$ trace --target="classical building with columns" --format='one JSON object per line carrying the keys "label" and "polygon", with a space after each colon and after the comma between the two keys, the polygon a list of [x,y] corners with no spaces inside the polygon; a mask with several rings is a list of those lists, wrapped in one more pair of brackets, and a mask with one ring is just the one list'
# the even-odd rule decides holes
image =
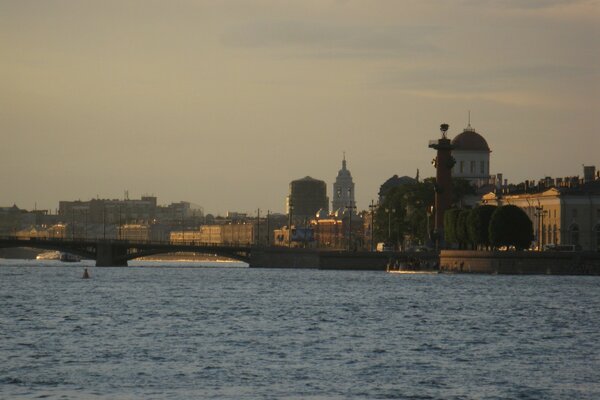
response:
{"label": "classical building with columns", "polygon": [[551,245],[573,245],[578,249],[589,251],[600,251],[600,179],[587,180],[575,178],[541,181],[536,186],[529,184],[524,186],[522,190],[507,194],[497,193],[490,193],[483,196],[482,203],[497,205],[514,204],[525,211],[533,223],[536,244],[538,248],[547,248]]}

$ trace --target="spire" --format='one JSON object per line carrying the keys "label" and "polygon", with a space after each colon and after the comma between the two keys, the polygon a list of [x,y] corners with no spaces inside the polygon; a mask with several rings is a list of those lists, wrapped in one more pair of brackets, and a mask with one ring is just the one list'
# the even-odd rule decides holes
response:
{"label": "spire", "polygon": [[472,111],[468,110],[468,125],[465,129],[465,131],[474,131],[474,130],[471,125],[471,112]]}
{"label": "spire", "polygon": [[344,150],[343,154],[342,169],[345,170],[346,168],[346,161],[345,156],[345,152]]}

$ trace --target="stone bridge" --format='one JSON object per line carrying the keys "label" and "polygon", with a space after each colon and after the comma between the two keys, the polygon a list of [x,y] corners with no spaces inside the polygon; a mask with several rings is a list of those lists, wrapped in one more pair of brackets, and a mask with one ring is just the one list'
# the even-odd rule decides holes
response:
{"label": "stone bridge", "polygon": [[178,252],[194,252],[208,254],[214,254],[249,263],[253,246],[247,245],[238,245],[185,243],[175,244],[168,242],[160,242],[144,241],[140,242],[125,240],[99,239],[76,239],[44,238],[32,238],[0,237],[0,248],[25,247],[66,252],[88,259],[96,259],[96,266],[126,266],[128,260],[151,255]]}

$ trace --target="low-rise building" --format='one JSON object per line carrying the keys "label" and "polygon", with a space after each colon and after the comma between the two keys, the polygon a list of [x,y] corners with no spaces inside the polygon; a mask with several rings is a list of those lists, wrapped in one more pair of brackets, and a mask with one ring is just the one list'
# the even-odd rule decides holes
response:
{"label": "low-rise building", "polygon": [[560,179],[552,180],[548,178],[540,181],[536,186],[530,182],[518,187],[522,189],[506,193],[497,192],[484,195],[482,199],[483,203],[495,205],[513,204],[524,210],[532,221],[536,240],[536,247],[541,249],[548,245],[573,245],[583,250],[600,251],[600,180]]}

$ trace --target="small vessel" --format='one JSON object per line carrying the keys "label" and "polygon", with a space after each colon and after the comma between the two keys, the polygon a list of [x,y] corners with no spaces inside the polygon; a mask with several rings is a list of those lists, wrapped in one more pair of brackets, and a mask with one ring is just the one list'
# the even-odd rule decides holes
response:
{"label": "small vessel", "polygon": [[60,261],[65,262],[77,262],[81,261],[81,257],[68,253],[64,252],[60,252]]}
{"label": "small vessel", "polygon": [[60,260],[61,254],[61,252],[57,251],[47,251],[41,253],[36,256],[36,260]]}
{"label": "small vessel", "polygon": [[416,258],[410,258],[406,260],[401,262],[398,260],[392,263],[392,260],[389,261],[386,268],[386,272],[390,273],[403,274],[430,274],[439,272],[439,267],[437,263],[432,261],[428,261],[420,260]]}

